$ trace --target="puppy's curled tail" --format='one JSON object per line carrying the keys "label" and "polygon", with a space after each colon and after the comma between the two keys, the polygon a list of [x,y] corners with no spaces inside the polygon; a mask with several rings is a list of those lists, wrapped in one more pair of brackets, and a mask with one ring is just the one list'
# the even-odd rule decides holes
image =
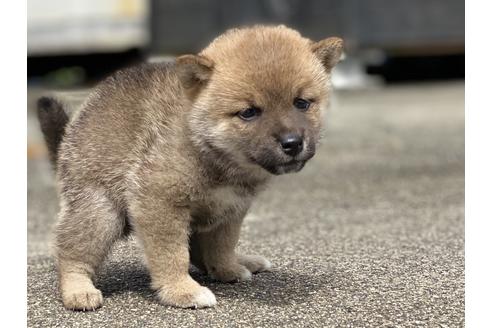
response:
{"label": "puppy's curled tail", "polygon": [[37,102],[37,112],[41,130],[48,148],[50,161],[56,170],[56,166],[59,146],[64,136],[66,124],[70,121],[61,103],[54,98],[46,97],[41,97]]}

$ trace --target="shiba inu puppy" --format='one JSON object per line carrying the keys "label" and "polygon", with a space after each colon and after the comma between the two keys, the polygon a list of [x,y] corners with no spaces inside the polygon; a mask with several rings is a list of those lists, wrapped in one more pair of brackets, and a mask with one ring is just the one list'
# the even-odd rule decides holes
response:
{"label": "shiba inu puppy", "polygon": [[216,305],[216,298],[212,292],[195,281],[189,274],[190,262],[219,281],[230,282],[251,279],[252,274],[267,270],[272,266],[268,260],[260,256],[237,254],[235,250],[242,221],[254,197],[272,176],[299,171],[314,154],[320,133],[321,114],[329,99],[330,73],[342,54],[342,40],[333,37],[315,43],[286,26],[256,26],[230,30],[217,38],[199,54],[178,57],[175,62],[166,64],[146,64],[117,72],[96,87],[77,114],[70,120],[59,102],[51,98],[41,98],[38,103],[38,114],[52,160],[56,168],[61,208],[55,234],[61,294],[65,307],[77,310],[93,310],[103,304],[102,294],[92,283],[97,269],[116,240],[133,231],[142,245],[152,282],[161,303],[184,308],[199,308]]}

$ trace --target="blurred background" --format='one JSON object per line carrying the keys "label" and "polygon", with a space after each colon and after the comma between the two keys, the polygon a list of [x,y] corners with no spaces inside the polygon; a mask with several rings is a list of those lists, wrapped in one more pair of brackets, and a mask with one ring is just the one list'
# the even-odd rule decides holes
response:
{"label": "blurred background", "polygon": [[[158,326],[195,327],[200,326],[283,327],[292,320],[297,326],[410,327],[462,327],[464,323],[464,148],[465,0],[50,0],[28,0],[27,89],[28,308],[28,326],[60,326],[118,326],[127,327]],[[117,246],[102,271],[98,286],[106,297],[104,308],[93,314],[65,312],[59,302],[56,289],[56,275],[49,245],[58,207],[55,183],[36,117],[35,100],[41,93],[54,93],[70,111],[79,108],[93,85],[116,69],[146,61],[167,61],[177,55],[197,52],[228,28],[255,23],[287,24],[313,40],[339,35],[346,41],[345,57],[332,74],[334,89],[331,108],[326,116],[324,137],[313,160],[298,174],[279,177],[257,200],[246,217],[240,246],[245,252],[260,253],[273,260],[275,271],[271,274],[260,275],[240,288],[206,282],[219,297],[220,306],[213,311],[188,314],[159,306],[150,293],[146,271],[139,261],[138,248],[132,240]]]}
{"label": "blurred background", "polygon": [[197,52],[228,28],[255,23],[284,24],[297,29],[305,36],[317,40],[330,36],[340,36],[346,40],[346,61],[339,68],[335,81],[336,85],[343,87],[355,87],[369,81],[367,77],[374,76],[385,82],[438,79],[464,78],[465,33],[464,18],[465,2],[461,0],[269,0],[83,0],[28,0],[28,65],[29,83],[33,85],[41,84],[58,87],[80,86],[97,80],[121,66],[155,57]]}

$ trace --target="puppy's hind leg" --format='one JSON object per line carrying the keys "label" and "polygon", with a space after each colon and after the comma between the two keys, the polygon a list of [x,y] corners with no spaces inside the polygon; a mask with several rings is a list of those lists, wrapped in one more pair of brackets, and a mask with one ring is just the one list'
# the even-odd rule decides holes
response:
{"label": "puppy's hind leg", "polygon": [[69,309],[76,310],[93,310],[101,306],[103,301],[102,293],[94,285],[92,279],[97,268],[103,260],[114,242],[122,235],[124,226],[124,219],[111,202],[100,190],[91,189],[79,192],[74,196],[67,197],[62,194],[62,206],[59,216],[59,222],[56,228],[56,250],[58,262],[60,289],[64,306]]}
{"label": "puppy's hind leg", "polygon": [[191,250],[191,254],[200,254],[192,257],[198,259],[201,266],[205,268],[209,275],[218,280],[224,282],[234,282],[250,280],[253,273],[257,273],[263,271],[268,271],[271,267],[271,263],[261,256],[236,254],[235,250],[239,237],[240,229],[244,213],[237,212],[235,217],[209,231],[195,233],[192,237]]}

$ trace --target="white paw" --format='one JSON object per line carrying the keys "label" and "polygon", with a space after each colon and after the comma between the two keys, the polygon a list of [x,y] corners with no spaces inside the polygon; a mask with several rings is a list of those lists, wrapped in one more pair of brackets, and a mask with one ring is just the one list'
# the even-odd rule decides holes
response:
{"label": "white paw", "polygon": [[216,299],[215,295],[207,288],[206,287],[202,287],[199,293],[197,293],[193,301],[191,302],[195,305],[191,307],[198,308],[202,308],[215,306],[217,302]]}
{"label": "white paw", "polygon": [[240,274],[238,278],[238,281],[250,281],[252,278],[252,273],[246,268],[244,268],[244,270],[240,272]]}
{"label": "white paw", "polygon": [[161,287],[158,292],[158,296],[162,304],[183,308],[202,308],[215,306],[217,302],[215,296],[208,288],[201,286],[190,278],[185,280],[182,282],[171,285]]}
{"label": "white paw", "polygon": [[252,279],[252,273],[244,266],[239,264],[235,264],[225,268],[215,268],[212,270],[210,270],[210,276],[214,279],[223,282],[235,282],[248,281]]}
{"label": "white paw", "polygon": [[67,290],[63,290],[62,295],[63,303],[66,308],[71,310],[86,311],[93,311],[98,308],[102,306],[103,302],[103,298],[102,294],[98,289],[92,288],[86,288],[88,289]]}
{"label": "white paw", "polygon": [[263,271],[269,271],[272,267],[272,263],[268,260],[266,258],[262,258],[262,267]]}
{"label": "white paw", "polygon": [[238,255],[238,259],[239,263],[246,267],[250,271],[253,273],[268,271],[272,268],[272,263],[268,260],[262,256],[254,255]]}

